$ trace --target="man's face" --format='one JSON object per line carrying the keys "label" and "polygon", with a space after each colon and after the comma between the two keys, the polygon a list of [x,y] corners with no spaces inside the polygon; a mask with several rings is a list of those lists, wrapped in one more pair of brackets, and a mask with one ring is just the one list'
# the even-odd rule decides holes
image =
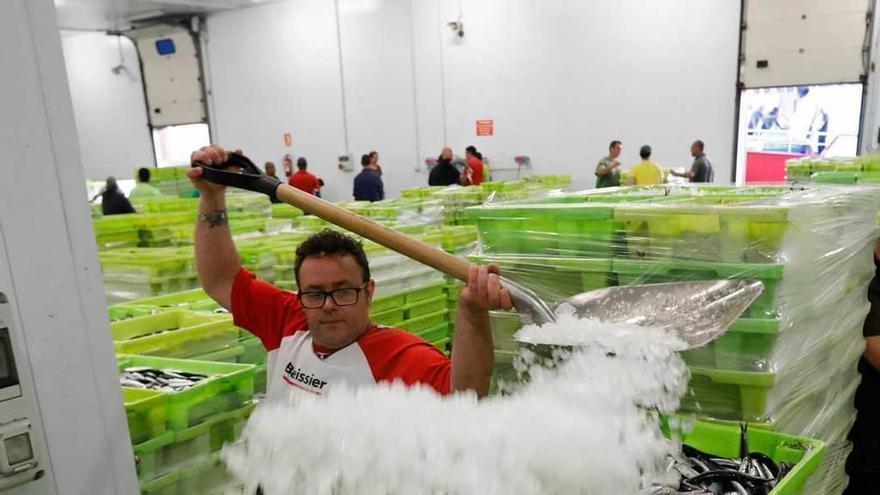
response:
{"label": "man's face", "polygon": [[615,144],[610,150],[610,157],[613,158],[617,158],[621,153],[622,149],[622,145],[620,144]]}
{"label": "man's face", "polygon": [[370,161],[371,165],[377,165],[378,163],[379,157],[378,153],[373,153],[370,157]]}
{"label": "man's face", "polygon": [[694,142],[691,146],[691,154],[693,157],[697,157],[701,152],[700,145],[699,147],[698,143]]}
{"label": "man's face", "polygon": [[447,147],[448,148],[443,148],[442,152],[441,153],[442,158],[449,160],[453,159],[453,153],[452,149]]}
{"label": "man's face", "polygon": [[319,291],[327,292],[344,288],[365,288],[358,292],[357,302],[352,305],[342,306],[336,305],[331,296],[326,297],[323,307],[312,309],[304,308],[312,337],[315,343],[331,349],[339,349],[357,340],[369,327],[369,309],[375,285],[372,280],[364,284],[362,269],[352,255],[328,255],[323,257],[310,256],[305,259],[300,268],[300,292]]}

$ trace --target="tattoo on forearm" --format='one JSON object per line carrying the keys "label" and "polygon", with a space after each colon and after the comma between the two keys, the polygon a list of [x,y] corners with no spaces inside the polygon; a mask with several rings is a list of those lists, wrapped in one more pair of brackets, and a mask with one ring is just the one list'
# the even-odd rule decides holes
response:
{"label": "tattoo on forearm", "polygon": [[209,228],[213,228],[228,224],[227,213],[227,209],[218,209],[207,213],[199,213],[198,217],[198,221],[207,224]]}

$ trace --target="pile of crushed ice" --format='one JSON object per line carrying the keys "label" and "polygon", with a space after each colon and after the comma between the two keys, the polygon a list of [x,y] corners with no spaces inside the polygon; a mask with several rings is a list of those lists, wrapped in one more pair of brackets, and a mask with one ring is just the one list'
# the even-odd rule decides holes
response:
{"label": "pile of crushed ice", "polygon": [[261,485],[265,495],[366,493],[371,494],[566,494],[570,493],[613,494],[638,493],[650,477],[663,470],[663,461],[676,447],[661,436],[654,412],[673,412],[687,386],[687,368],[676,352],[682,345],[658,330],[622,325],[606,325],[562,313],[557,324],[525,327],[516,337],[524,342],[567,346],[568,351],[556,351],[549,367],[543,345],[534,346],[535,352],[525,351],[518,365],[530,380],[509,395],[490,397],[480,401],[470,393],[441,398],[427,388],[406,388],[396,383],[356,390],[336,388],[322,398],[306,394],[294,404],[264,404],[255,411],[240,442],[225,447],[222,455],[231,473],[244,485],[244,493],[252,494]]}

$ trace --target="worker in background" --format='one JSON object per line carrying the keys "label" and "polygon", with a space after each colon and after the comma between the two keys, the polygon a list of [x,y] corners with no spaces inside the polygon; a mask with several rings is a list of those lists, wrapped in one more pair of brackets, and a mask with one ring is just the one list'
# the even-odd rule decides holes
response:
{"label": "worker in background", "polygon": [[309,194],[314,195],[320,187],[320,185],[316,176],[307,171],[307,160],[303,157],[299,157],[297,161],[297,172],[288,178],[288,184]]}
{"label": "worker in background", "polygon": [[641,161],[634,165],[630,171],[627,181],[627,185],[653,185],[661,183],[663,174],[661,169],[657,164],[650,160],[652,150],[649,145],[643,145],[640,150]]}
{"label": "worker in background", "polygon": [[483,165],[481,160],[477,155],[477,151],[475,147],[471,145],[466,148],[466,162],[464,170],[462,172],[460,181],[462,185],[470,185],[479,186],[483,181]]}
{"label": "worker in background", "polygon": [[452,164],[453,154],[452,148],[444,147],[429,175],[428,186],[447,186],[459,183],[461,174],[457,168]]}
{"label": "worker in background", "polygon": [[[264,168],[266,176],[277,180],[281,180],[276,176],[276,170],[275,165],[272,161],[268,161],[264,163]],[[270,201],[273,203],[281,203],[281,201],[274,197],[270,197]]]}
{"label": "worker in background", "polygon": [[265,162],[264,169],[267,176],[273,178],[277,180],[279,180],[276,174],[276,168],[274,163],[270,161],[266,161],[268,162]]}
{"label": "worker in background", "polygon": [[382,176],[383,173],[381,165],[379,163],[379,155],[377,151],[369,151],[370,163],[370,168],[380,176]]}
{"label": "worker in background", "polygon": [[697,140],[692,143],[690,150],[691,156],[695,159],[689,171],[682,173],[670,170],[671,174],[678,177],[688,178],[691,183],[706,183],[714,181],[714,171],[711,162],[705,152],[705,146],[702,140]]}
{"label": "worker in background", "polygon": [[[512,307],[509,293],[500,286],[497,267],[470,265],[468,283],[461,291],[454,329],[455,348],[451,360],[424,339],[409,332],[377,325],[370,321],[369,310],[376,288],[362,244],[341,233],[328,230],[313,235],[297,247],[294,268],[298,289],[296,293],[284,291],[258,279],[241,265],[228,225],[224,187],[203,180],[201,167],[193,167],[187,172],[195,187],[202,191],[194,240],[196,265],[202,286],[207,294],[232,313],[235,325],[247,329],[259,338],[269,353],[267,399],[288,401],[300,394],[324,394],[344,384],[350,387],[372,386],[377,383],[399,381],[407,385],[423,384],[442,394],[470,390],[481,396],[488,394],[493,364],[493,344],[488,311]],[[216,144],[193,153],[191,161],[211,165],[221,164],[227,160],[228,154]],[[369,157],[365,155],[364,172],[379,178],[369,167]]]}
{"label": "worker in background", "polygon": [[369,153],[361,157],[362,171],[354,178],[353,191],[354,199],[358,201],[378,201],[384,199],[384,184],[378,172],[371,167],[371,161]]}
{"label": "worker in background", "polygon": [[318,182],[319,188],[316,190],[315,195],[317,197],[322,197],[321,188],[323,188],[325,184],[323,180],[320,178],[318,178]]}
{"label": "worker in background", "polygon": [[861,381],[857,388],[854,404],[857,410],[856,419],[849,433],[848,439],[852,442],[853,448],[847,459],[845,470],[849,478],[849,484],[843,495],[874,495],[880,486],[880,417],[880,241],[875,246],[874,255],[875,275],[868,288],[868,298],[870,309],[863,326],[863,335],[866,341],[865,351],[858,365],[858,370],[861,375]]}
{"label": "worker in background", "polygon": [[288,180],[293,174],[293,163],[292,158],[290,154],[285,154],[282,160],[282,164],[285,175]]}
{"label": "worker in background", "polygon": [[151,174],[149,168],[143,167],[138,170],[138,183],[129,194],[129,200],[139,199],[147,197],[152,197],[161,196],[162,194],[158,189],[149,184]]}
{"label": "worker in background", "polygon": [[618,159],[622,150],[622,142],[618,140],[614,140],[610,142],[608,156],[602,158],[598,163],[595,170],[596,180],[596,188],[616,187],[620,186],[620,171],[617,169],[622,165]]}
{"label": "worker in background", "polygon": [[115,178],[110,175],[106,180],[105,186],[101,191],[91,198],[90,202],[94,202],[98,197],[102,197],[102,211],[103,215],[110,215],[132,213],[136,213],[131,204],[124,194],[119,188]]}

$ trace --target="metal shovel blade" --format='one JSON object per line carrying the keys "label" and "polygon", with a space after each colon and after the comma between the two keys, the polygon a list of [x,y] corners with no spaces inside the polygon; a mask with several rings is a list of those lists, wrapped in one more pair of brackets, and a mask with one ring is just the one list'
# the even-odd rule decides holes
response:
{"label": "metal shovel blade", "polygon": [[[763,291],[763,282],[751,280],[717,280],[713,281],[686,282],[610,287],[579,294],[565,301],[574,307],[578,316],[597,320],[606,323],[625,323],[648,327],[660,328],[677,337],[690,349],[700,347],[720,336]],[[506,279],[502,279],[502,285],[510,291],[516,309],[527,322],[539,324],[555,321],[555,314],[552,308],[528,288]]]}

